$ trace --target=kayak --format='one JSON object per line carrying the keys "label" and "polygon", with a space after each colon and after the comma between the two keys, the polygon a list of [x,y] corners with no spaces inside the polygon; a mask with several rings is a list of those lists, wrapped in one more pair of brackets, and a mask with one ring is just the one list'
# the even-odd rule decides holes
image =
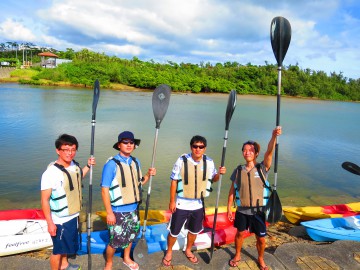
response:
{"label": "kayak", "polygon": [[[167,228],[168,224],[166,223],[157,224],[146,226],[145,238],[148,248],[148,254],[167,250],[167,238],[168,232]],[[233,243],[236,235],[237,229],[233,227],[233,223],[228,220],[226,211],[222,213],[218,213],[214,239],[214,245],[217,246]],[[213,225],[214,215],[207,215],[204,224],[204,231],[198,235],[192,248],[194,250],[205,249],[211,247],[211,239],[212,231],[211,229]],[[109,235],[107,230],[92,232],[90,240],[91,244],[91,253],[96,254],[103,254],[109,241]],[[183,228],[176,241],[173,247],[173,250],[184,250],[186,246],[187,236],[187,230]],[[87,254],[87,234],[83,232],[81,239],[81,247],[78,253],[80,255]],[[141,237],[142,232],[140,232],[136,240],[134,241],[133,248],[135,247],[137,242]],[[122,254],[120,249],[115,252],[119,256]],[[251,235],[248,231],[246,237]]]}
{"label": "kayak", "polygon": [[351,216],[338,218],[333,218],[323,219],[301,222],[301,223],[306,229],[307,233],[313,240],[318,241],[328,241],[345,240],[360,241],[360,214],[355,216]]}
{"label": "kayak", "polygon": [[[169,222],[170,218],[171,218],[171,214],[170,210],[148,210],[147,223],[147,225],[151,225],[164,223]],[[106,224],[106,215],[107,217],[106,211],[97,211],[96,213]],[[207,215],[212,215],[215,213],[215,209],[216,208],[212,207],[210,208],[206,208],[205,213]],[[143,223],[145,215],[145,210],[140,210],[139,213],[141,222],[141,226]],[[218,213],[223,213],[227,212],[227,207],[225,206],[221,206],[219,207],[218,208]]]}
{"label": "kayak", "polygon": [[50,235],[47,230],[47,224],[45,220],[37,219],[16,219],[12,220],[0,220],[0,256],[5,256],[14,254],[21,253],[44,248],[53,246],[52,240]]}
{"label": "kayak", "polygon": [[[171,212],[168,210],[148,210],[147,223],[147,225],[152,225],[157,224],[164,223],[169,221],[171,216]],[[106,224],[106,218],[107,214],[106,211],[97,211],[96,213]],[[139,212],[140,216],[141,224],[142,226],[143,224],[145,213],[145,211],[144,210],[140,210]]]}
{"label": "kayak", "polygon": [[292,223],[297,225],[303,221],[307,221],[317,219],[331,218],[352,216],[360,214],[360,202],[356,202],[354,203],[342,204],[322,206],[317,206],[295,207],[283,207],[283,212],[288,221]]}
{"label": "kayak", "polygon": [[41,209],[16,209],[12,210],[1,210],[0,213],[0,220],[7,220],[26,219],[31,219],[35,220],[40,219],[45,219],[43,212]]}

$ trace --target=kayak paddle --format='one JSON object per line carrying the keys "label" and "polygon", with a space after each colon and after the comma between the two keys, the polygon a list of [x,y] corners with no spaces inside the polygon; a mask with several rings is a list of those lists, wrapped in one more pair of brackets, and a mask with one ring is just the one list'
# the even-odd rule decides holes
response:
{"label": "kayak paddle", "polygon": [[[225,118],[225,132],[223,149],[222,150],[221,167],[223,167],[225,162],[226,144],[227,146],[228,134],[229,124],[236,106],[237,97],[236,95],[236,91],[232,89],[229,95]],[[217,194],[215,210],[211,238],[211,239],[210,262],[211,260],[213,255],[214,249],[214,241],[216,225],[218,209],[219,198],[220,194],[222,177],[222,174],[220,174],[218,182],[217,190]]]}
{"label": "kayak paddle", "polygon": [[[278,67],[277,102],[276,122],[276,126],[280,126],[280,107],[281,85],[281,77],[282,63],[288,49],[290,43],[291,37],[291,26],[289,22],[286,18],[282,17],[274,17],[271,23],[270,30],[270,35],[273,52],[277,61]],[[276,190],[277,186],[277,174],[278,160],[279,138],[276,139],[275,153],[274,176],[274,187],[268,202],[267,206],[269,207],[268,222],[274,223],[280,220],[282,215],[282,208],[280,200]]]}
{"label": "kayak paddle", "polygon": [[[170,87],[165,84],[161,84],[154,90],[152,98],[152,104],[153,112],[156,124],[156,129],[153,150],[151,168],[154,168],[156,148],[157,144],[158,136],[158,132],[160,128],[160,124],[164,117],[168,108],[170,99],[171,91]],[[135,247],[133,253],[134,260],[140,265],[145,265],[146,261],[145,255],[148,254],[148,248],[145,237],[147,219],[149,204],[151,188],[152,180],[152,176],[150,175],[148,190],[146,201],[145,213],[143,227],[142,231],[142,235]]]}
{"label": "kayak paddle", "polygon": [[[88,264],[88,269],[91,270],[92,263],[91,260],[91,247],[90,243],[91,233],[91,223],[92,201],[92,185],[93,167],[94,166],[90,165],[89,189],[88,213],[87,214],[87,242]],[[94,144],[96,116],[96,110],[99,98],[100,92],[100,87],[99,82],[96,78],[96,80],[94,84],[93,101],[92,108],[92,118],[91,125],[92,123],[91,134],[91,146],[90,153],[91,157],[94,157]]]}
{"label": "kayak paddle", "polygon": [[346,161],[348,162],[343,162],[342,164],[342,168],[354,174],[359,175],[360,175],[360,167],[357,165],[351,162]]}

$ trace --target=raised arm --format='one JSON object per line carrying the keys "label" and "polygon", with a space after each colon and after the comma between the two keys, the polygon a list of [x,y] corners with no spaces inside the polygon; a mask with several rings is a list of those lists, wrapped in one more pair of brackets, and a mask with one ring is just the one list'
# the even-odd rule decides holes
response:
{"label": "raised arm", "polygon": [[281,135],[282,131],[281,127],[279,126],[272,131],[272,135],[270,141],[269,141],[267,150],[264,155],[264,164],[266,168],[267,172],[269,170],[272,164],[272,158],[276,143],[276,140],[277,136]]}

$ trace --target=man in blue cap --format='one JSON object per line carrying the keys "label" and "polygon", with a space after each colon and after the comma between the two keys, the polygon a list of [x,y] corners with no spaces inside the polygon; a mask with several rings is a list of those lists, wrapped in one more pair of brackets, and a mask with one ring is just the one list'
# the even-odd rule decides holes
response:
{"label": "man in blue cap", "polygon": [[141,201],[141,193],[142,187],[150,178],[156,174],[156,168],[149,168],[146,174],[143,176],[141,170],[140,161],[131,155],[135,148],[140,145],[140,140],[134,138],[134,134],[129,131],[124,131],[118,135],[118,140],[112,147],[120,152],[117,155],[109,158],[103,168],[101,185],[102,189],[102,198],[107,214],[107,223],[110,235],[110,240],[106,250],[106,259],[105,270],[112,270],[113,261],[113,257],[117,248],[124,249],[123,264],[133,270],[139,269],[139,265],[130,258],[130,254],[132,243],[140,229],[140,222],[138,212],[138,207]]}

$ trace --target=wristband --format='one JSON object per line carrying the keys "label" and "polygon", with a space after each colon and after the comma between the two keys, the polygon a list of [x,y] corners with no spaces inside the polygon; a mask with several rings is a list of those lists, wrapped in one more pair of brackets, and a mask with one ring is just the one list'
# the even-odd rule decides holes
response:
{"label": "wristband", "polygon": [[89,164],[85,165],[89,168],[91,167]]}

